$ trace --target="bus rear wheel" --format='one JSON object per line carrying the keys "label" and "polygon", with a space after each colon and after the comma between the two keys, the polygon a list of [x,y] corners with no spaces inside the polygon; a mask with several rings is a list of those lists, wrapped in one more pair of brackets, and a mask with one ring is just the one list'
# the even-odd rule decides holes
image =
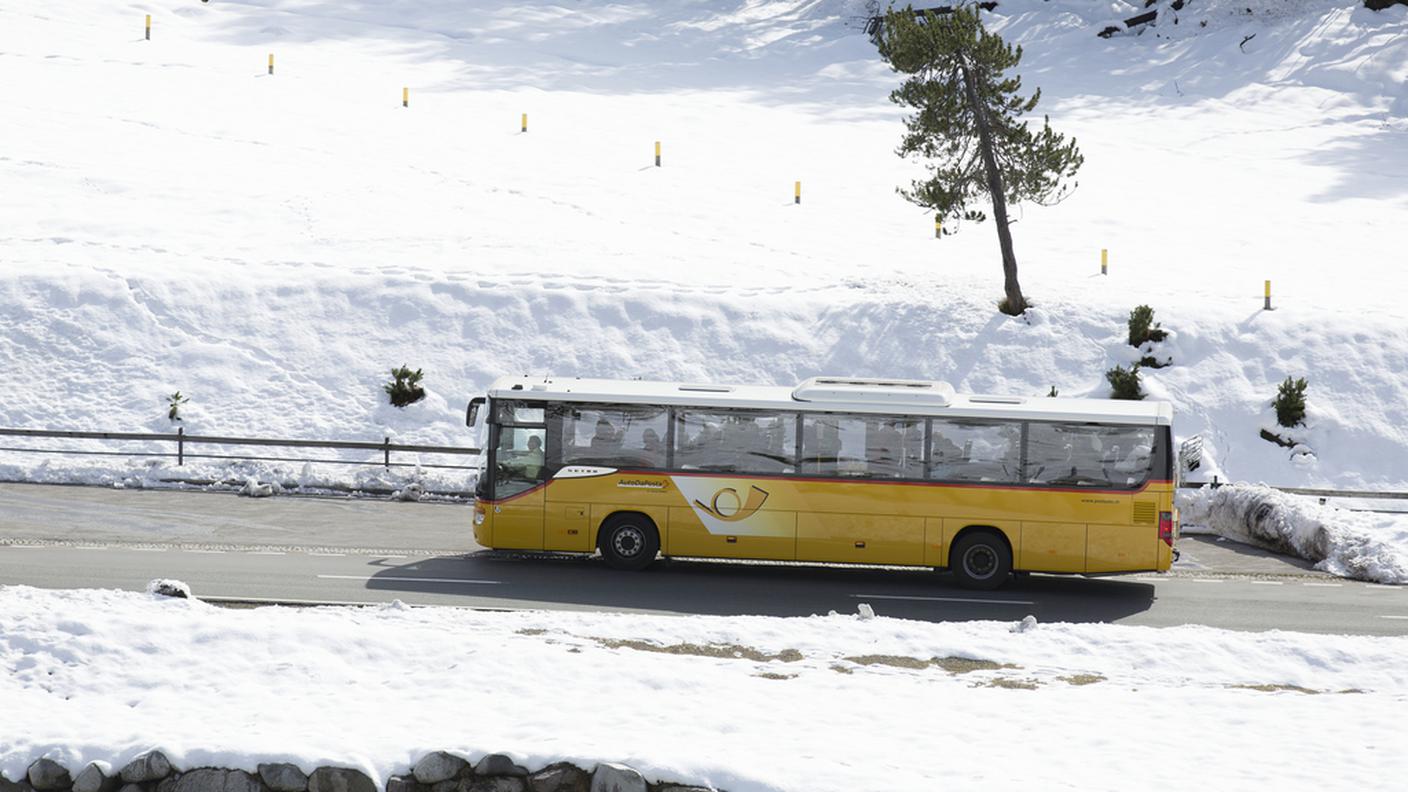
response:
{"label": "bus rear wheel", "polygon": [[659,552],[660,544],[658,531],[652,520],[643,515],[626,513],[614,515],[604,522],[599,533],[598,544],[604,559],[609,566],[615,569],[633,571],[644,569],[655,560]]}
{"label": "bus rear wheel", "polygon": [[983,530],[967,533],[954,543],[950,555],[950,567],[961,586],[968,589],[991,590],[998,588],[1006,582],[1012,570],[1012,558],[1006,542],[992,531]]}

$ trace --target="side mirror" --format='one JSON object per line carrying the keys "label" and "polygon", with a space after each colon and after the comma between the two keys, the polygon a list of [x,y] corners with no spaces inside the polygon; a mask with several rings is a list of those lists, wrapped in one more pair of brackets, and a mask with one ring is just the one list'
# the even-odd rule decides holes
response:
{"label": "side mirror", "polygon": [[476,424],[480,406],[486,402],[486,397],[477,397],[470,400],[467,407],[465,423],[467,427],[473,428]]}

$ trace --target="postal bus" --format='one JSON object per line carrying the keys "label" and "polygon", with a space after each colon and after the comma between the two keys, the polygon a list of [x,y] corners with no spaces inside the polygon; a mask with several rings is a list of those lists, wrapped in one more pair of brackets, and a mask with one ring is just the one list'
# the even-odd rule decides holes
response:
{"label": "postal bus", "polygon": [[951,569],[962,586],[981,589],[1000,587],[1012,572],[1105,573],[1168,570],[1179,528],[1173,498],[1172,405],[1162,402],[962,395],[943,382],[817,377],[790,387],[517,377],[500,379],[469,405],[465,422],[474,428],[482,406],[487,430],[473,514],[475,540],[485,548],[600,553],[611,567],[636,571],[663,556],[920,566]]}

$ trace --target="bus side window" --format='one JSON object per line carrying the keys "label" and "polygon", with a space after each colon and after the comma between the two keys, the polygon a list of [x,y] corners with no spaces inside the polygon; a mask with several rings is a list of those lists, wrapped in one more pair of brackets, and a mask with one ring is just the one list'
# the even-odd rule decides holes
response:
{"label": "bus side window", "polygon": [[1028,434],[1026,479],[1030,482],[1079,487],[1135,487],[1149,478],[1153,459],[1154,429],[1149,427],[1030,422]]}
{"label": "bus side window", "polygon": [[1021,430],[1019,423],[1008,421],[962,420],[934,419],[932,423],[931,464],[929,478],[938,480],[984,482],[1017,482],[1020,475]]}
{"label": "bus side window", "polygon": [[678,468],[724,472],[774,474],[793,473],[796,469],[796,418],[794,414],[755,410],[678,410],[677,414],[675,464]]}

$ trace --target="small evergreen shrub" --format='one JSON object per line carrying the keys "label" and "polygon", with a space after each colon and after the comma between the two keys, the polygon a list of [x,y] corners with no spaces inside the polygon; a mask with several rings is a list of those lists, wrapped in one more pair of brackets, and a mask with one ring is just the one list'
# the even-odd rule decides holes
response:
{"label": "small evergreen shrub", "polygon": [[1056,386],[1052,385],[1050,390],[1047,396],[1052,398],[1059,397],[1059,392]]}
{"label": "small evergreen shrub", "polygon": [[179,413],[181,405],[186,403],[190,400],[177,391],[167,397],[168,403],[168,419],[173,422],[183,421]]}
{"label": "small evergreen shrub", "polygon": [[1303,378],[1293,380],[1288,376],[1284,382],[1279,385],[1277,394],[1272,404],[1275,410],[1278,424],[1285,427],[1292,427],[1303,423],[1306,411],[1305,394],[1308,382]]}
{"label": "small evergreen shrub", "polygon": [[1105,375],[1112,389],[1111,398],[1127,400],[1143,400],[1146,394],[1142,390],[1140,383],[1139,365],[1133,365],[1127,370],[1120,365],[1108,370]]}
{"label": "small evergreen shrub", "polygon": [[1153,321],[1154,313],[1153,309],[1146,305],[1140,305],[1131,311],[1128,322],[1128,343],[1132,346],[1138,348],[1150,341],[1156,342],[1164,340],[1167,336],[1166,331],[1162,330],[1160,324]]}
{"label": "small evergreen shrub", "polygon": [[399,408],[403,408],[424,398],[425,394],[424,390],[419,384],[423,376],[423,372],[420,368],[413,371],[404,365],[398,368],[390,369],[393,380],[383,386],[384,390],[388,395],[391,404]]}

